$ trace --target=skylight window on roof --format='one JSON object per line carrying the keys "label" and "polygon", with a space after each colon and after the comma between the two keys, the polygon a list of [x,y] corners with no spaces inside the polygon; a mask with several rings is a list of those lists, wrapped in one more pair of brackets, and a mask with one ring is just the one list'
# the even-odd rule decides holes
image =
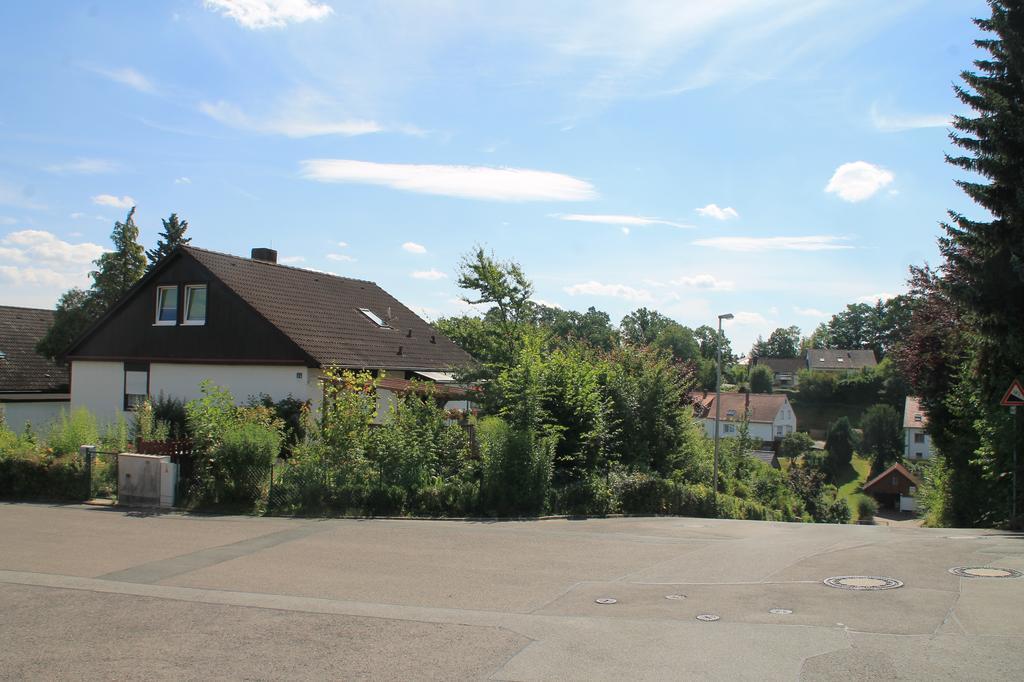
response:
{"label": "skylight window on roof", "polygon": [[380,317],[371,310],[367,308],[359,308],[358,310],[365,316],[379,327],[384,328],[390,328],[390,325],[388,324]]}

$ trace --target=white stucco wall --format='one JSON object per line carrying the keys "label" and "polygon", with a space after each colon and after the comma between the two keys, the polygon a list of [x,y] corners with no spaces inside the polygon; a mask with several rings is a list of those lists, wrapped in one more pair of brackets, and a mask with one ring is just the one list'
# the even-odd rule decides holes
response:
{"label": "white stucco wall", "polygon": [[126,416],[123,410],[124,398],[124,364],[120,362],[92,361],[72,361],[71,366],[71,409],[75,410],[84,407],[102,423],[111,423],[119,416]]}
{"label": "white stucco wall", "polygon": [[201,396],[199,386],[202,381],[209,379],[213,384],[228,389],[238,403],[245,403],[251,395],[268,394],[276,401],[289,396],[299,400],[306,400],[308,396],[307,367],[302,366],[272,366],[153,363],[150,366],[150,394],[155,400],[161,393],[187,401]]}
{"label": "white stucco wall", "polygon": [[[290,396],[305,401],[310,395],[309,371],[303,366],[223,365],[202,364],[150,363],[149,394],[154,399],[162,394],[187,401],[200,396],[199,383],[205,379],[229,390],[238,403],[245,402],[250,396],[265,393],[277,400]],[[71,408],[85,407],[102,423],[109,423],[120,416],[130,420],[131,413],[123,411],[124,397],[124,362],[74,361],[72,367]],[[311,382],[318,387],[317,380]]]}
{"label": "white stucco wall", "polygon": [[[931,437],[924,429],[910,428],[905,428],[905,450],[904,457],[909,460],[924,459],[929,459],[931,456]],[[923,434],[924,440],[923,444],[914,442],[916,434]]]}
{"label": "white stucco wall", "polygon": [[36,401],[17,401],[15,402],[0,402],[0,407],[3,411],[6,425],[9,430],[20,433],[25,429],[26,423],[30,424],[33,431],[38,434],[44,434],[48,431],[51,424],[58,419],[62,411],[67,412],[69,408],[69,401],[48,401],[44,402]]}

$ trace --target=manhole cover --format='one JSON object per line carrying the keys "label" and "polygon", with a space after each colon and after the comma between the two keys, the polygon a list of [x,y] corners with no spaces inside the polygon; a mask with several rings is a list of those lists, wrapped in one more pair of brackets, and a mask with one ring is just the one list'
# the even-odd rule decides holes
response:
{"label": "manhole cover", "polygon": [[613,598],[599,598],[595,599],[595,603],[604,605],[608,605],[617,603],[617,599]]}
{"label": "manhole cover", "polygon": [[903,586],[903,582],[894,578],[877,576],[837,576],[828,578],[823,581],[825,585],[835,588],[862,591],[885,590],[898,588]]}
{"label": "manhole cover", "polygon": [[697,620],[705,622],[712,622],[717,621],[721,618],[717,615],[711,614],[701,614],[696,617]]}
{"label": "manhole cover", "polygon": [[665,596],[665,599],[672,600],[683,600],[687,598],[687,596],[683,594],[670,594]]}
{"label": "manhole cover", "polygon": [[956,567],[949,569],[949,572],[960,577],[975,578],[1017,578],[1022,576],[1021,572],[1013,569],[990,567]]}
{"label": "manhole cover", "polygon": [[789,615],[793,613],[792,609],[780,608],[773,608],[769,609],[769,613],[776,615]]}

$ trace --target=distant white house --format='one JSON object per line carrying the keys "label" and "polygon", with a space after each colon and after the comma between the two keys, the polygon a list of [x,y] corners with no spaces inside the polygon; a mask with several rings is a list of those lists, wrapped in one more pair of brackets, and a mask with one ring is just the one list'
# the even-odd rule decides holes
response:
{"label": "distant white house", "polygon": [[911,460],[929,459],[931,455],[931,437],[927,430],[928,421],[927,413],[921,408],[918,397],[908,396],[905,403],[904,418],[903,424],[905,439],[905,446],[904,459]]}
{"label": "distant white house", "polygon": [[53,362],[35,351],[35,346],[53,323],[54,310],[0,306],[0,406],[7,428],[17,432],[23,431],[27,425],[37,432],[44,432],[69,406],[69,372],[67,367]]}
{"label": "distant white house", "polygon": [[[746,417],[750,436],[766,443],[771,443],[795,431],[797,427],[796,416],[785,394],[722,393],[720,412],[720,436],[729,438],[738,436],[739,423]],[[708,436],[714,437],[716,410],[714,393],[691,393],[691,399],[694,405],[695,416],[701,420]]]}

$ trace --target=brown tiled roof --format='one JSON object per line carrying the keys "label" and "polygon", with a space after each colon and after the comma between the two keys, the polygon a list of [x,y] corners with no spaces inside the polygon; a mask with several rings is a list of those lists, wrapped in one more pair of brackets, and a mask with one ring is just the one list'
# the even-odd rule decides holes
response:
{"label": "brown tiled roof", "polygon": [[838,349],[808,349],[807,354],[807,367],[811,370],[828,370],[832,369],[847,370],[858,370],[869,367],[875,367],[878,362],[872,349],[852,349],[848,350]]}
{"label": "brown tiled roof", "polygon": [[921,408],[918,397],[906,396],[903,425],[904,428],[911,428],[926,429],[928,421],[927,413]]}
{"label": "brown tiled roof", "polygon": [[[721,393],[721,421],[741,421],[745,412],[749,409],[748,421],[759,423],[772,423],[783,405],[787,403],[787,397],[779,394],[761,394],[733,393]],[[706,394],[695,392],[690,394],[691,400],[694,404],[695,414],[700,418],[713,418],[715,414],[715,393],[710,392]]]}
{"label": "brown tiled roof", "polygon": [[867,492],[869,488],[873,486],[891,473],[898,473],[908,480],[915,486],[920,487],[924,484],[913,474],[909,471],[900,463],[895,463],[870,481],[862,486],[862,491]]}
{"label": "brown tiled roof", "polygon": [[52,324],[54,316],[53,310],[0,306],[0,393],[67,393],[69,384],[69,373],[66,366],[60,366],[35,352],[35,346]]}
{"label": "brown tiled roof", "polygon": [[[349,278],[230,255],[187,246],[181,249],[193,257],[313,358],[323,366],[430,370],[462,366],[472,362],[471,357],[454,343],[373,282]],[[367,308],[389,323],[390,329],[380,327],[360,312],[359,308]]]}
{"label": "brown tiled roof", "polygon": [[754,365],[767,365],[774,373],[795,373],[807,367],[805,358],[758,357],[754,359]]}

